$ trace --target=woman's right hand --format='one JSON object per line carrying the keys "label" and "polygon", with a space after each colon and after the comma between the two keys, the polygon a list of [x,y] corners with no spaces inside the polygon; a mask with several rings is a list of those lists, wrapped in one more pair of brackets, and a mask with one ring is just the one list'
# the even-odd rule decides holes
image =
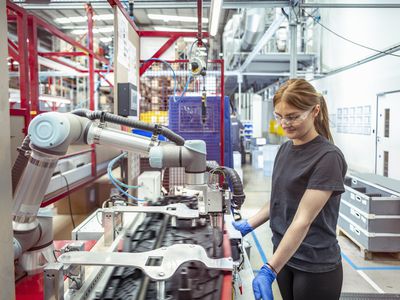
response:
{"label": "woman's right hand", "polygon": [[245,219],[243,220],[237,221],[233,221],[232,224],[236,230],[240,231],[242,235],[243,236],[244,236],[253,231],[255,229],[247,222],[249,221]]}

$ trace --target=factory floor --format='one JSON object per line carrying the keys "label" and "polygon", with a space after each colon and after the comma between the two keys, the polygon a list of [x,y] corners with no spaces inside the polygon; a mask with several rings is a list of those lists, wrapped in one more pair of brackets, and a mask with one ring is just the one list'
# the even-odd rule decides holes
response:
{"label": "factory floor", "polygon": [[[400,261],[386,255],[370,261],[366,261],[361,257],[359,248],[350,240],[345,236],[339,236],[338,238],[342,251],[344,277],[342,291],[343,299],[374,299],[378,298],[393,299],[399,299],[395,296],[391,297],[384,297],[390,294],[400,294]],[[244,188],[246,196],[245,203],[242,208],[242,214],[244,218],[248,218],[257,212],[269,198],[271,190],[271,177],[264,176],[262,169],[253,169],[250,164],[242,165]],[[250,234],[245,238],[252,244],[250,258],[251,264],[255,272],[263,265],[263,255],[268,260],[272,255],[271,231],[268,222],[255,230],[255,234]],[[275,281],[273,288],[276,300],[281,299],[278,287]],[[357,297],[352,293],[361,294],[371,294],[367,297]],[[366,267],[373,267],[374,270],[366,270]]]}

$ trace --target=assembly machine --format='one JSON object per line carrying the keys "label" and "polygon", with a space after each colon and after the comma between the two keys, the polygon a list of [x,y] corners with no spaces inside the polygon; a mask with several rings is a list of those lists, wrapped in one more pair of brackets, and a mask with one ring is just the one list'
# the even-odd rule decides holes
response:
{"label": "assembly machine", "polygon": [[[99,111],[77,110],[70,113],[51,112],[38,115],[30,124],[27,138],[24,142],[24,155],[30,154],[27,164],[14,166],[13,177],[18,184],[14,193],[13,221],[14,237],[14,258],[17,264],[17,270],[30,274],[44,272],[44,299],[231,299],[232,287],[237,299],[244,295],[241,287],[244,281],[253,279],[241,235],[231,227],[232,220],[240,217],[240,210],[245,198],[240,178],[233,169],[209,164],[206,160],[206,144],[200,140],[185,140],[167,128]],[[148,156],[151,167],[159,169],[170,167],[183,167],[185,174],[185,186],[172,188],[170,192],[143,205],[127,201],[121,195],[117,195],[118,201],[108,201],[109,205],[98,210],[94,214],[103,231],[102,236],[90,251],[84,251],[84,243],[75,240],[61,249],[54,249],[52,234],[52,218],[40,213],[40,205],[60,157],[64,155],[71,144],[93,144],[108,145],[123,150]],[[111,128],[110,123],[146,130],[153,133],[151,139]],[[170,141],[161,143],[157,138],[160,133]],[[212,183],[210,178],[215,175],[219,180]]]}

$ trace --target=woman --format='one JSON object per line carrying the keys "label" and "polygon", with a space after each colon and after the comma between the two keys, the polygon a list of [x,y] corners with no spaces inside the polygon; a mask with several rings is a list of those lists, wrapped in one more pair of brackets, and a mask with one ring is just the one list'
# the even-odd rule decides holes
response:
{"label": "woman", "polygon": [[273,236],[274,254],[267,264],[263,266],[253,282],[253,289],[256,299],[273,300],[271,286],[276,277],[283,300],[297,299],[318,300],[336,300],[340,297],[343,275],[340,250],[336,236],[336,229],[340,199],[340,194],[344,192],[343,180],[348,167],[342,153],[333,143],[329,127],[327,106],[323,96],[317,92],[311,84],[302,79],[291,79],[281,86],[275,95],[273,101],[275,118],[281,124],[289,140],[282,144],[276,156],[272,178],[272,187],[270,203],[265,206],[250,219],[234,222],[234,226],[244,235],[269,220]]}

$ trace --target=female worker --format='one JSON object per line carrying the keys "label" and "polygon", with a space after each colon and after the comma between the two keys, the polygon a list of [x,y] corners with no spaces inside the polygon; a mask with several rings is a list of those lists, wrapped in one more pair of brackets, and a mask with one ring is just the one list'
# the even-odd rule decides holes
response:
{"label": "female worker", "polygon": [[291,79],[281,86],[275,95],[273,101],[275,118],[282,126],[289,140],[281,145],[276,157],[272,177],[272,187],[270,203],[261,208],[257,214],[247,220],[234,222],[234,226],[244,235],[269,220],[273,235],[272,239],[274,254],[267,264],[263,266],[253,282],[253,291],[256,299],[268,300],[273,299],[271,286],[276,277],[283,300],[320,300],[336,300],[340,297],[343,275],[340,250],[336,236],[336,229],[340,199],[340,194],[344,192],[343,181],[347,168],[342,152],[333,144],[329,128],[327,107],[323,96],[315,91],[313,86],[303,79]]}

